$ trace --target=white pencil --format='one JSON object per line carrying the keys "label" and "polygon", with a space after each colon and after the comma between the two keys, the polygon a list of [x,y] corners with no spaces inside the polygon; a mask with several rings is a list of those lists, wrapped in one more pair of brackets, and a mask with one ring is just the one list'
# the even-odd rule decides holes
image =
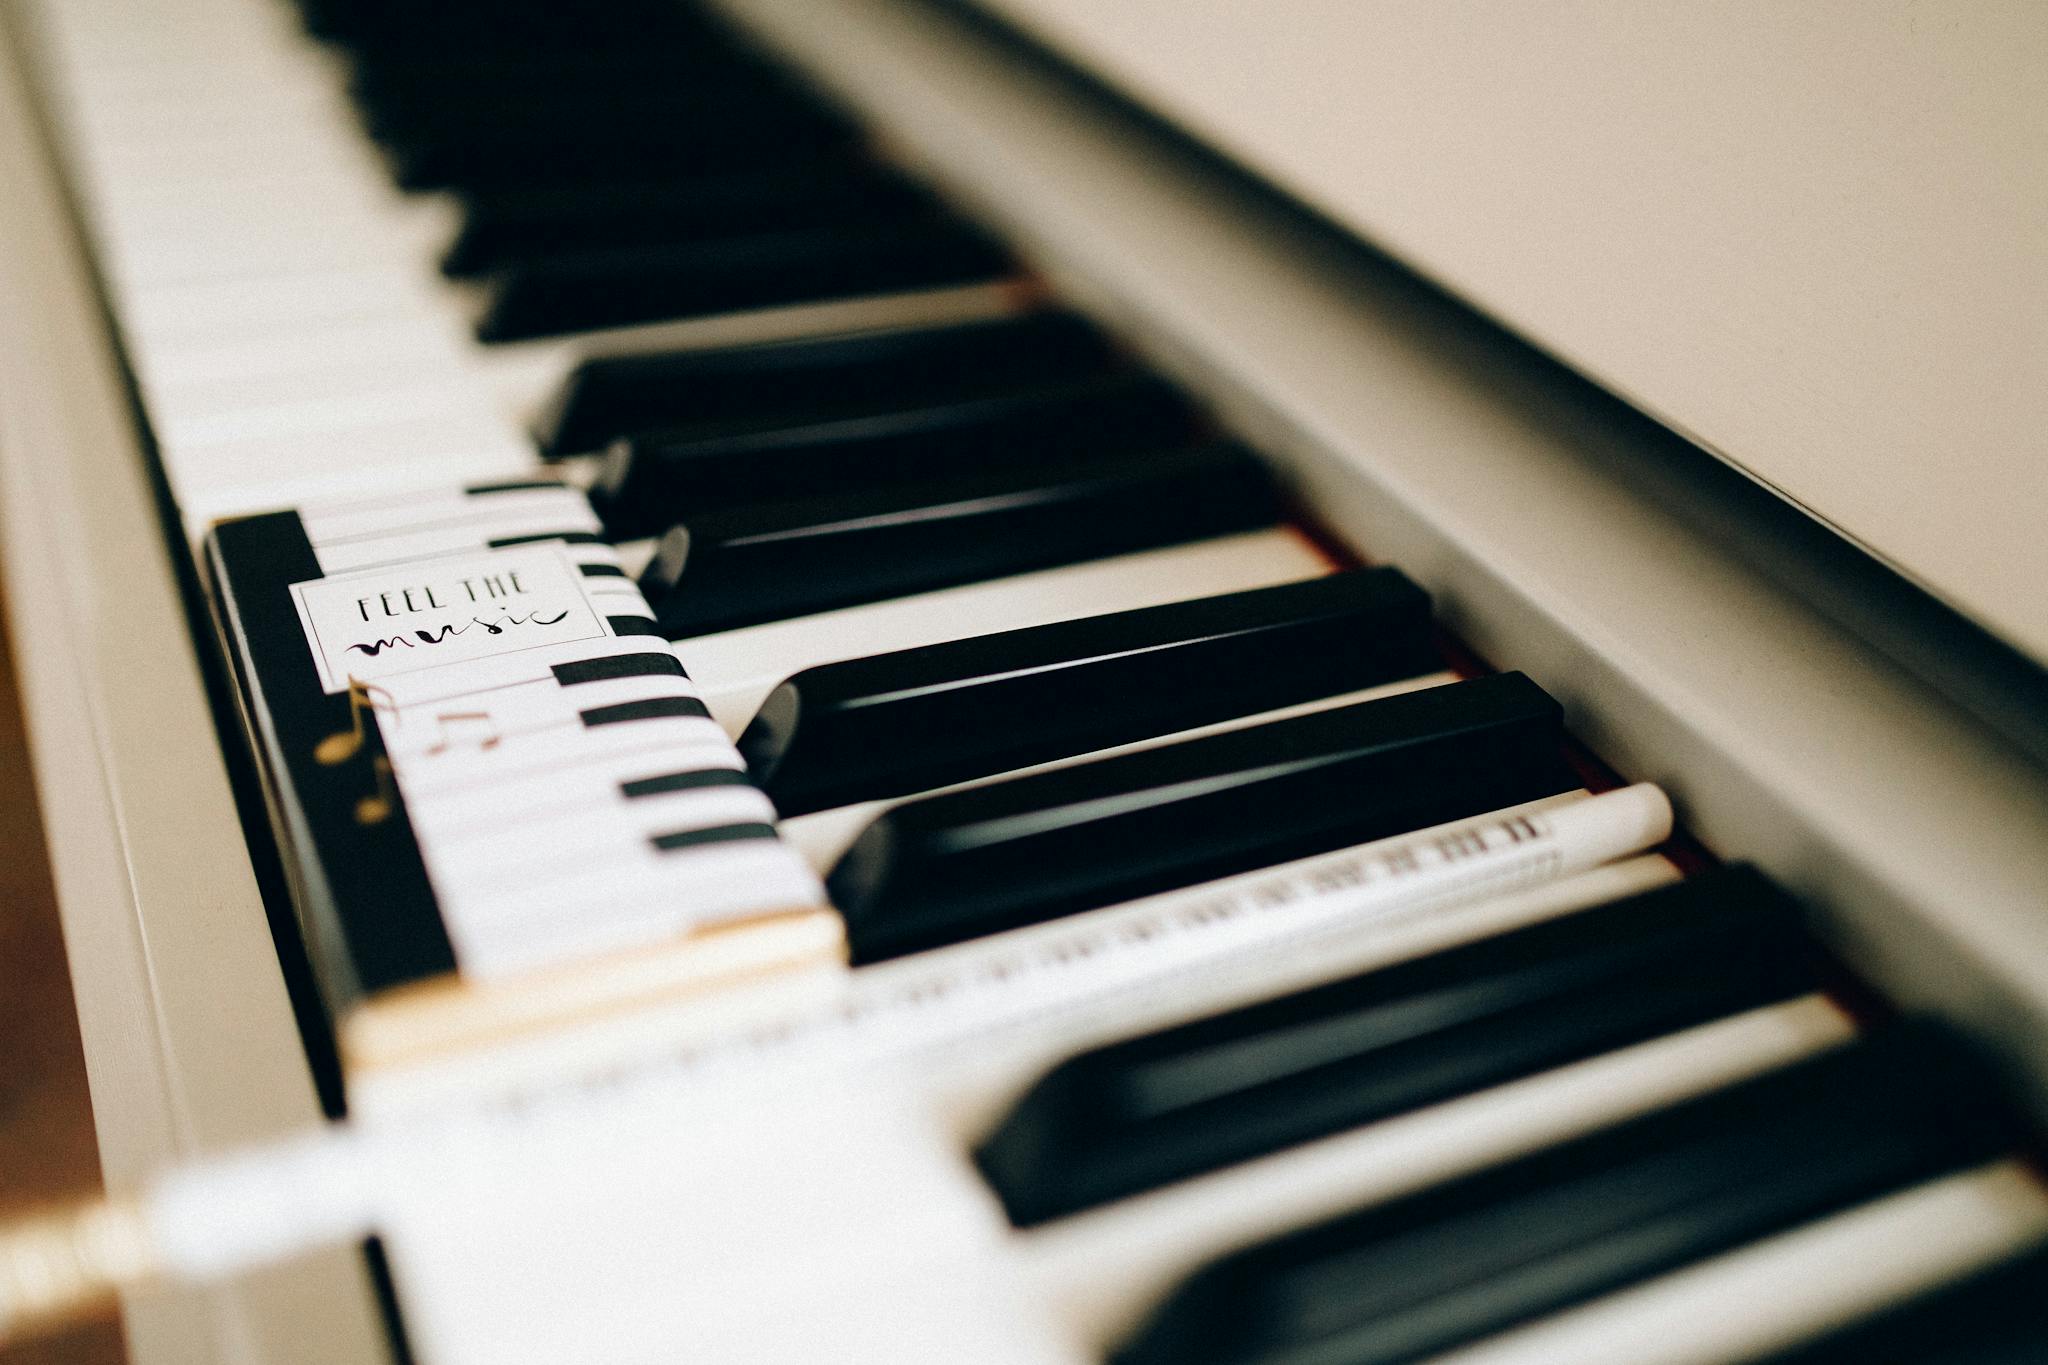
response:
{"label": "white pencil", "polygon": [[1671,807],[1658,787],[1642,784],[1602,795],[1533,804],[1114,907],[853,973],[842,999],[830,1005],[598,1075],[505,1097],[463,1110],[372,1126],[345,1123],[162,1173],[138,1192],[0,1231],[0,1338],[98,1311],[120,1290],[147,1284],[204,1283],[235,1275],[308,1249],[373,1234],[406,1191],[454,1164],[470,1170],[518,1144],[560,1134],[563,1123],[598,1133],[648,1130],[647,1118],[675,1108],[684,1122],[707,1073],[779,1065],[937,1062],[949,1053],[1027,1038],[1038,1051],[1082,1045],[1109,1026],[1134,993],[1214,976],[1250,951],[1268,963],[1337,936],[1401,925],[1586,871],[1653,846],[1669,836]]}

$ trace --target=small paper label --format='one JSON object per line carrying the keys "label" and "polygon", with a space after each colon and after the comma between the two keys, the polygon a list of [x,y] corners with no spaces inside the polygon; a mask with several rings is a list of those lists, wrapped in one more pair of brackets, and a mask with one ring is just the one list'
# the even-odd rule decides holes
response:
{"label": "small paper label", "polygon": [[607,637],[610,631],[585,594],[582,574],[563,546],[557,543],[464,553],[295,583],[290,589],[327,694],[346,692],[352,679],[367,682],[393,675],[547,646]]}

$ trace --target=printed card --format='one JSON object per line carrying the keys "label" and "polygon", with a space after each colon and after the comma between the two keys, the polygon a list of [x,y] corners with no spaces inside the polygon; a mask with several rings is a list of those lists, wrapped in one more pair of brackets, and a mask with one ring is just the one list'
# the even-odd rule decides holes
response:
{"label": "printed card", "polygon": [[532,648],[605,638],[610,630],[585,593],[583,575],[560,543],[468,552],[295,583],[290,590],[327,694],[346,692],[351,678],[365,682],[417,670],[487,658]]}

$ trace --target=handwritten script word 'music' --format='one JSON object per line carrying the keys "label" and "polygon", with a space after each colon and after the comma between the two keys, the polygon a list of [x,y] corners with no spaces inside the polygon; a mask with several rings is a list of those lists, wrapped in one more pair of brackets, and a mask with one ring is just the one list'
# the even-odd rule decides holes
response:
{"label": "handwritten script word 'music'", "polygon": [[300,581],[289,588],[325,691],[335,695],[356,680],[367,682],[402,673],[478,662],[504,653],[604,638],[610,633],[603,613],[591,600],[583,567],[560,542],[469,551]]}
{"label": "handwritten script word 'music'", "polygon": [[441,644],[451,637],[462,635],[473,627],[480,627],[490,635],[503,635],[508,628],[526,625],[545,627],[555,625],[566,619],[569,613],[565,610],[552,616],[504,614],[492,622],[474,616],[468,625],[444,625],[433,631],[415,629],[409,638],[402,634],[368,642],[352,643],[345,648],[349,651],[359,651],[368,657],[376,657],[385,650],[401,646],[413,649],[415,640],[424,645]]}

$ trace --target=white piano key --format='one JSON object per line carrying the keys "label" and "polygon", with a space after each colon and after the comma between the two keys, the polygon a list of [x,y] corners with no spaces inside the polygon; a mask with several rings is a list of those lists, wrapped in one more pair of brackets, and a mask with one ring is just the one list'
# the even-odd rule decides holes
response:
{"label": "white piano key", "polygon": [[91,155],[96,173],[110,180],[136,180],[155,186],[201,186],[216,183],[215,176],[238,166],[290,166],[294,174],[327,175],[370,182],[378,167],[367,148],[307,137],[298,127],[270,124],[223,143],[203,128],[165,127],[144,136],[95,141]]}
{"label": "white piano key", "polygon": [[370,494],[426,478],[457,484],[518,478],[531,473],[529,446],[509,430],[494,428],[487,415],[473,420],[449,416],[335,432],[295,435],[288,439],[199,445],[162,442],[169,479],[188,525],[200,530],[213,518],[293,507],[309,501],[329,501]]}
{"label": "white piano key", "polygon": [[574,490],[557,486],[524,488],[479,495],[458,487],[440,486],[419,491],[403,492],[341,504],[324,504],[298,509],[301,522],[316,551],[345,540],[402,535],[455,522],[497,525],[528,524],[535,530],[550,528],[597,530],[598,523],[585,498]]}
{"label": "white piano key", "polygon": [[[493,517],[475,517],[426,526],[414,531],[341,538],[316,547],[322,568],[326,573],[339,573],[362,567],[442,555],[468,548],[478,548],[495,539],[546,530],[567,533],[596,534],[600,527],[586,509],[582,516],[548,527],[536,527],[529,515],[512,512]],[[637,591],[630,583],[625,586],[630,591]]]}
{"label": "white piano key", "polygon": [[229,401],[245,386],[260,399],[270,386],[335,375],[342,382],[360,382],[362,375],[401,372],[415,365],[463,367],[463,346],[452,328],[422,325],[418,318],[401,316],[332,324],[274,338],[227,338],[172,348],[145,348],[138,353],[138,368],[152,391],[175,397],[191,392],[197,401]]}
{"label": "white piano key", "polygon": [[[407,1319],[426,1358],[444,1365],[573,1360],[592,1354],[591,1323],[605,1322],[604,1354],[615,1360],[672,1360],[681,1341],[690,1357],[707,1361],[824,1361],[852,1365],[942,1360],[1009,1365],[1080,1365],[1084,1359],[1005,1285],[997,1259],[999,1224],[973,1186],[932,1178],[953,1160],[887,1093],[830,1084],[798,1097],[765,1085],[686,1096],[616,1127],[566,1117],[546,1139],[496,1154],[470,1147],[391,1201],[389,1247],[401,1284],[421,1301]],[[593,1140],[617,1152],[600,1170],[580,1155]],[[677,1177],[718,1171],[719,1180]]]}
{"label": "white piano key", "polygon": [[601,606],[606,613],[612,615],[652,618],[652,612],[638,586],[629,580],[612,578],[592,580],[587,590],[594,604]]}
{"label": "white piano key", "polygon": [[[486,808],[510,796],[498,796],[538,783],[580,780],[583,774],[612,771],[618,763],[645,755],[659,755],[659,770],[724,766],[716,762],[718,738],[699,723],[665,720],[589,731],[571,725],[529,733],[494,753],[469,753],[450,762],[446,756],[423,756],[427,760],[413,763],[403,784],[409,806],[448,802],[451,811],[459,811],[473,804]],[[435,818],[429,815],[421,823],[431,825]]]}
{"label": "white piano key", "polygon": [[823,905],[822,892],[773,841],[757,840],[665,854],[639,851],[608,865],[606,876],[595,881],[587,871],[523,888],[518,896],[473,895],[460,885],[435,885],[462,973],[478,979],[509,976],[557,963],[656,943],[697,928],[760,914]]}
{"label": "white piano key", "polygon": [[302,126],[316,136],[328,136],[348,115],[341,93],[324,82],[299,79],[286,68],[265,67],[237,72],[233,80],[183,88],[174,93],[129,86],[105,92],[105,98],[67,111],[67,123],[96,138],[143,134],[172,119],[186,126],[236,130],[258,126],[265,121],[282,117],[303,120]]}
{"label": "white piano key", "polygon": [[418,239],[423,250],[451,225],[451,205],[436,196],[402,197],[387,184],[374,183],[367,169],[310,168],[289,164],[245,164],[224,168],[214,180],[96,179],[89,186],[94,204],[106,210],[103,234],[113,246],[170,251],[175,243],[155,240],[152,232],[173,233],[179,244],[212,231],[236,231],[236,225],[258,225],[269,233],[295,232],[311,243],[323,231],[362,228]]}
{"label": "white piano key", "polygon": [[243,404],[226,411],[181,414],[175,407],[155,415],[164,440],[189,448],[204,448],[223,445],[243,446],[403,424],[455,421],[478,423],[486,431],[495,424],[494,413],[470,394],[431,379],[399,385],[318,396],[300,401],[266,405]]}
{"label": "white piano key", "polygon": [[407,328],[422,340],[407,352],[409,360],[366,352],[326,367],[237,381],[181,384],[138,366],[138,377],[152,415],[160,428],[204,432],[199,441],[218,439],[221,429],[266,422],[282,424],[298,413],[318,417],[322,408],[335,411],[372,402],[372,396],[390,394],[403,401],[410,394],[425,395],[445,406],[479,412],[492,427],[501,426],[498,414],[466,392],[472,377],[452,345],[435,341],[432,333]]}
{"label": "white piano key", "polygon": [[651,777],[659,772],[729,766],[738,772],[743,766],[731,755],[729,740],[698,722],[675,720],[587,731],[567,726],[523,736],[516,749],[496,756],[496,762],[480,774],[478,767],[427,767],[413,773],[408,791],[417,791],[423,800],[449,801],[454,809],[471,800],[487,805],[496,800],[513,801],[512,794],[528,785],[571,780],[587,772],[609,772],[616,766],[646,759]]}
{"label": "white piano key", "polygon": [[[609,885],[574,879],[530,892],[529,900],[492,899],[484,932],[468,944],[462,970],[488,976],[621,952],[728,923],[824,907],[818,884],[799,874],[771,839],[751,839],[668,853],[643,853],[640,864],[619,869]],[[513,917],[523,904],[530,914]]]}
{"label": "white piano key", "polygon": [[699,703],[696,693],[682,678],[645,676],[564,688],[549,679],[476,691],[403,709],[398,715],[379,713],[387,749],[395,762],[430,758],[438,781],[454,781],[458,771],[467,780],[488,781],[503,763],[532,753],[526,746],[534,737],[558,733],[588,739],[614,730],[648,738],[694,732],[710,739],[718,734],[714,722],[698,716],[670,716],[591,725],[583,717],[590,710],[671,700],[690,708]]}
{"label": "white piano key", "polygon": [[[461,887],[465,896],[495,899],[516,907],[539,879],[585,875],[607,890],[616,890],[622,875],[614,867],[638,860],[638,851],[656,836],[773,822],[773,811],[759,791],[748,787],[715,787],[675,793],[634,803],[614,798],[594,808],[561,817],[539,831],[524,823],[441,828],[424,841],[435,883]],[[581,860],[573,864],[564,860],[564,849],[582,849]],[[680,861],[678,853],[656,853],[664,861]]]}
{"label": "white piano key", "polygon": [[330,322],[359,322],[412,314],[432,314],[438,306],[430,282],[395,262],[334,272],[154,286],[128,292],[122,312],[132,334],[145,346],[202,344],[210,340],[243,339],[262,333],[289,333]]}
{"label": "white piano key", "polygon": [[605,756],[569,769],[519,775],[483,786],[437,789],[432,799],[407,809],[420,838],[431,841],[457,836],[463,829],[543,825],[585,810],[616,809],[622,814],[631,801],[621,791],[623,784],[675,774],[724,773],[742,777],[745,769],[730,751],[708,743],[670,745]]}
{"label": "white piano key", "polygon": [[[95,174],[90,201],[104,259],[139,285],[203,284],[206,280],[288,273],[278,262],[307,274],[310,262],[375,263],[387,252],[409,252],[429,247],[451,219],[451,208],[436,198],[409,200],[379,198],[368,169],[321,163],[246,161],[218,167],[212,175],[155,179]],[[324,239],[306,231],[309,219],[322,220],[329,235]]]}
{"label": "white piano key", "polygon": [[579,726],[563,725],[523,735],[517,745],[490,753],[488,767],[477,759],[462,765],[442,765],[409,774],[406,787],[408,803],[416,791],[423,800],[450,789],[472,788],[554,774],[588,765],[600,765],[622,755],[689,749],[716,750],[731,743],[716,726],[694,718],[679,718],[586,730]]}
{"label": "white piano key", "polygon": [[178,448],[164,449],[166,471],[189,530],[197,538],[217,518],[274,511],[307,503],[367,496],[425,478],[456,484],[514,479],[532,475],[529,448],[508,433],[466,433],[458,444],[454,432],[387,428],[374,433],[315,440],[301,439],[275,447],[219,447],[200,453]]}
{"label": "white piano key", "polygon": [[531,473],[524,448],[509,432],[482,430],[461,421],[433,420],[335,433],[296,436],[287,441],[195,446],[164,443],[172,486],[190,523],[204,516],[276,511],[308,502],[368,495],[424,476],[451,483],[487,482],[522,477]]}
{"label": "white piano key", "polygon": [[[280,134],[311,141],[331,138],[332,129],[348,116],[340,100],[325,97],[325,93],[300,86],[294,96],[269,98],[251,92],[236,99],[207,98],[202,94],[171,99],[113,100],[79,107],[71,126],[100,146],[145,147],[180,140],[202,148],[237,149]],[[222,162],[234,164],[225,154]]]}
{"label": "white piano key", "polygon": [[109,234],[105,258],[112,270],[136,288],[201,284],[254,277],[291,276],[358,270],[427,250],[444,234],[438,224],[424,218],[400,222],[364,215],[353,221],[331,222],[326,236],[312,237],[304,232],[302,223],[253,221],[245,215],[215,215],[210,225],[182,221],[199,215],[160,212],[132,214],[125,229]]}
{"label": "white piano key", "polygon": [[1331,570],[1330,560],[1296,531],[1278,528],[1122,556],[679,641],[677,649],[720,723],[736,737],[770,691],[789,675],[810,666],[987,633],[1172,602],[1316,576]]}

